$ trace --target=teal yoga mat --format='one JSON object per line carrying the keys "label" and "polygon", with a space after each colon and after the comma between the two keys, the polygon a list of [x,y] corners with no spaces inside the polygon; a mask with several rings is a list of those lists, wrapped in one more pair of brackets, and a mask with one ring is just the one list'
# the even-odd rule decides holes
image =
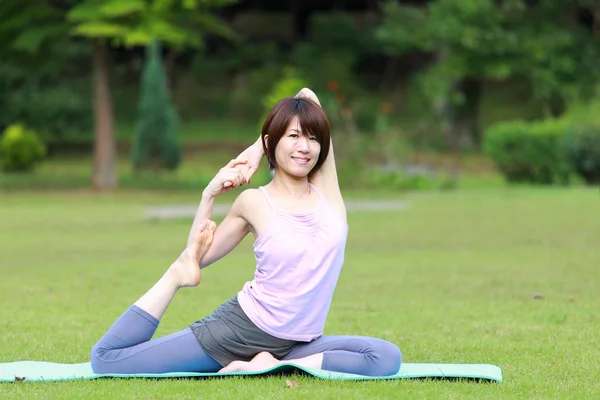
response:
{"label": "teal yoga mat", "polygon": [[209,373],[187,373],[143,374],[96,374],[92,371],[90,363],[65,364],[36,361],[17,361],[19,362],[0,363],[0,382],[42,382],[97,379],[102,378],[203,378],[214,377],[271,375],[281,373],[297,372],[309,374],[317,378],[329,380],[371,380],[421,378],[444,378],[448,379],[461,378],[502,382],[502,372],[500,368],[494,365],[482,364],[448,364],[404,363],[397,374],[392,376],[373,377],[333,372],[305,368],[292,364],[282,364],[270,369],[258,372],[232,373],[225,374]]}

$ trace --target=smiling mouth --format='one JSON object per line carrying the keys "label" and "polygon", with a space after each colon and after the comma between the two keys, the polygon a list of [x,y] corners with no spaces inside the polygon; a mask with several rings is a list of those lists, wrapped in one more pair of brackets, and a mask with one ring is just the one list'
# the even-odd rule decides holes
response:
{"label": "smiling mouth", "polygon": [[292,157],[296,162],[302,165],[305,165],[309,163],[310,159],[304,158],[300,158]]}

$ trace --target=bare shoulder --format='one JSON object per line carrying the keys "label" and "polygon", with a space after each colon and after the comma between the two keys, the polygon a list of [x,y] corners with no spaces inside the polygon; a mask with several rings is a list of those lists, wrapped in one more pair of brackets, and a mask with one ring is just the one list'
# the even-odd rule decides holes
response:
{"label": "bare shoulder", "polygon": [[263,197],[260,191],[260,189],[256,188],[248,188],[241,192],[236,199],[234,203],[238,203],[241,206],[257,203],[255,202]]}
{"label": "bare shoulder", "polygon": [[234,211],[239,215],[245,218],[250,214],[249,211],[253,211],[264,202],[264,197],[261,192],[259,188],[248,188],[240,193],[234,202],[232,206],[232,211]]}
{"label": "bare shoulder", "polygon": [[240,194],[232,207],[232,211],[236,212],[241,217],[248,223],[251,231],[256,237],[265,229],[270,213],[270,207],[264,195],[262,194],[260,189],[254,188],[243,190]]}

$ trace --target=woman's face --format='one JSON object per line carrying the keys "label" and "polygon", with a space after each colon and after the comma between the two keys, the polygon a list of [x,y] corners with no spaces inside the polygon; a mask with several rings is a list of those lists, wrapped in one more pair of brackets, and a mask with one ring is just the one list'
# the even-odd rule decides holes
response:
{"label": "woman's face", "polygon": [[316,164],[320,154],[321,147],[316,137],[310,136],[307,132],[303,132],[299,122],[298,117],[294,117],[288,126],[286,131],[277,144],[275,151],[275,160],[278,168],[290,175],[298,177],[303,177],[307,176]]}

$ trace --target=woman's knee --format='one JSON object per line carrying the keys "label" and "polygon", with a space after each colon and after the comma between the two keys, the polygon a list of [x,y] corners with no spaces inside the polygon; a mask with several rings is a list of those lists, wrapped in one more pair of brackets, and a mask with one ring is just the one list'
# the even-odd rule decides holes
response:
{"label": "woman's knee", "polygon": [[388,341],[380,339],[375,339],[372,343],[373,359],[376,360],[372,373],[375,376],[387,376],[396,374],[400,368],[402,360],[402,355],[398,346]]}
{"label": "woman's knee", "polygon": [[90,361],[92,369],[94,373],[107,373],[111,372],[106,369],[107,365],[104,361],[105,354],[109,349],[105,348],[102,344],[102,342],[97,342],[92,348],[90,354]]}

